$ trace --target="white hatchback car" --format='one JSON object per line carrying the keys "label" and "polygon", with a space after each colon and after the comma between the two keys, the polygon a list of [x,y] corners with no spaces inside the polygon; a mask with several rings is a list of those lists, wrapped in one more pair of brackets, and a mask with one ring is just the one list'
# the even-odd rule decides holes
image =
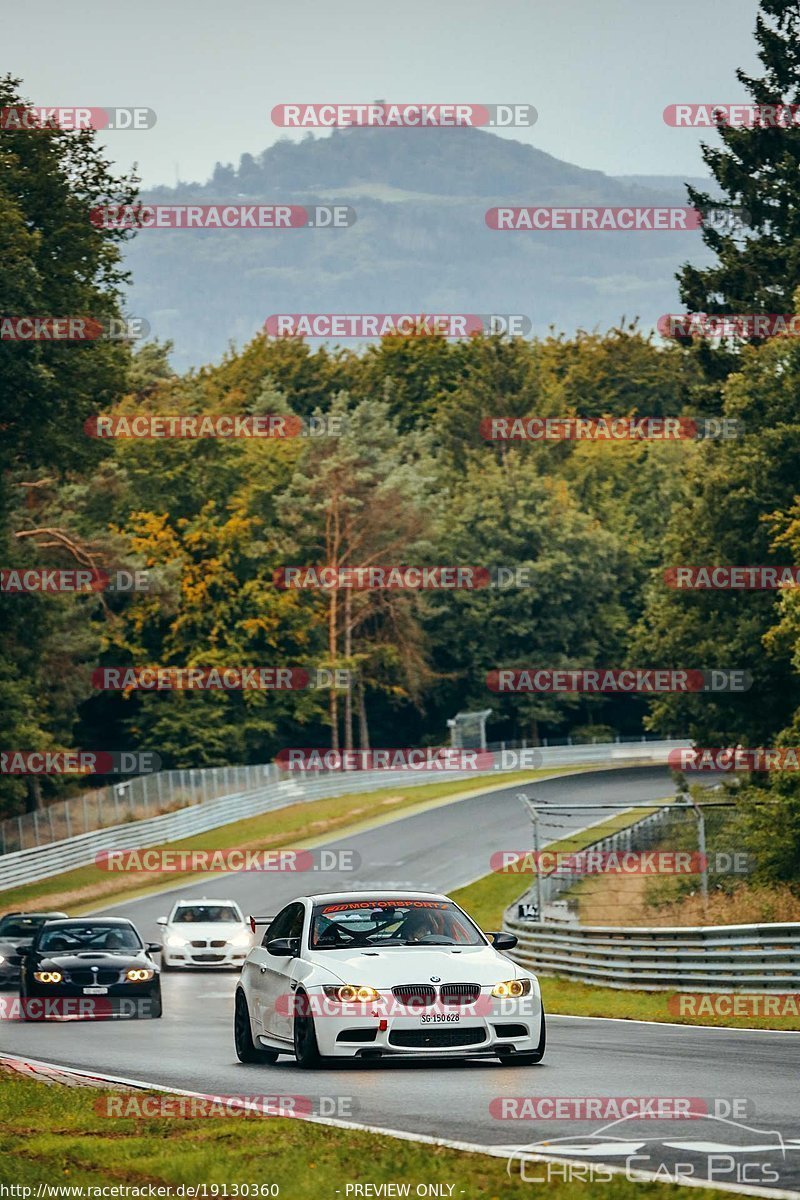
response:
{"label": "white hatchback car", "polygon": [[226,899],[204,899],[198,901],[178,900],[168,917],[159,917],[157,923],[164,927],[163,937],[162,970],[190,967],[240,969],[253,943],[253,934],[239,907],[234,901]]}
{"label": "white hatchback car", "polygon": [[545,1053],[545,1020],[537,977],[502,954],[516,945],[516,936],[504,933],[483,934],[463,910],[443,894],[386,892],[332,893],[296,899],[271,919],[250,918],[252,925],[267,924],[263,940],[249,952],[235,995],[234,1036],[237,1057],[244,1062],[274,1062],[280,1053],[292,1054],[300,1066],[313,1068],[328,1058],[373,1058],[403,1055],[417,1058],[491,1056],[506,1064],[526,1065],[539,1062]]}

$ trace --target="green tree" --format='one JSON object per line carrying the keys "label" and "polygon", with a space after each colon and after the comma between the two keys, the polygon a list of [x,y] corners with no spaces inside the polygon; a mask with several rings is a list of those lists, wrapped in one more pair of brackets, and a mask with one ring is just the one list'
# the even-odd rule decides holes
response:
{"label": "green tree", "polygon": [[[692,312],[792,312],[792,296],[800,275],[800,128],[779,126],[764,119],[749,127],[717,126],[722,146],[703,146],[703,159],[725,195],[723,206],[744,210],[748,226],[744,234],[734,228],[725,232],[707,223],[701,236],[717,257],[717,263],[703,270],[686,264],[678,275],[681,298]],[[757,78],[740,69],[735,73],[756,105],[771,106],[800,104],[800,5],[794,0],[761,0],[755,35],[764,72]],[[702,211],[717,204],[711,196],[689,187],[691,203]]]}

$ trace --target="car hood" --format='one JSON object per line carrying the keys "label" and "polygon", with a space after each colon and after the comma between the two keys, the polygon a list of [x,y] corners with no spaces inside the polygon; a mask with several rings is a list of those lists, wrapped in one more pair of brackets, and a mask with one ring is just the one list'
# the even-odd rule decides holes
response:
{"label": "car hood", "polygon": [[250,925],[243,922],[182,922],[164,926],[164,932],[178,934],[185,937],[187,941],[196,940],[227,940],[241,931],[246,931],[249,937],[251,933]]}
{"label": "car hood", "polygon": [[77,953],[60,953],[37,956],[36,970],[46,970],[54,968],[64,971],[70,971],[95,967],[105,970],[110,969],[122,970],[133,966],[153,968],[155,964],[143,952],[137,953],[132,952],[110,953],[94,951]]}
{"label": "car hood", "polygon": [[312,951],[307,952],[307,961],[327,970],[343,982],[369,985],[381,989],[409,983],[428,983],[434,975],[443,983],[472,982],[485,986],[516,977],[522,973],[512,962],[490,947],[461,947],[455,952],[449,948],[432,946],[423,948],[399,947],[388,949],[351,949]]}

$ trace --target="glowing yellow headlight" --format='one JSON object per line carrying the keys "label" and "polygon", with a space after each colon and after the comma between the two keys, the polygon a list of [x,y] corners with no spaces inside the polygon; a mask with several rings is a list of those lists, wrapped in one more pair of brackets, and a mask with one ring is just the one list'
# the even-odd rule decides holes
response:
{"label": "glowing yellow headlight", "polygon": [[346,1003],[368,1003],[380,1000],[380,993],[374,988],[362,985],[350,985],[346,984],[335,986],[331,985],[323,987],[326,997]]}
{"label": "glowing yellow headlight", "polygon": [[153,978],[155,972],[150,969],[143,969],[131,968],[126,973],[126,980],[133,982],[142,982]]}
{"label": "glowing yellow headlight", "polygon": [[504,981],[497,984],[492,988],[491,994],[496,997],[503,998],[518,998],[530,993],[531,989],[531,984],[529,979],[515,979],[514,980]]}
{"label": "glowing yellow headlight", "polygon": [[44,971],[42,972],[34,972],[34,978],[39,982],[56,984],[62,982],[63,978],[62,972],[54,971]]}

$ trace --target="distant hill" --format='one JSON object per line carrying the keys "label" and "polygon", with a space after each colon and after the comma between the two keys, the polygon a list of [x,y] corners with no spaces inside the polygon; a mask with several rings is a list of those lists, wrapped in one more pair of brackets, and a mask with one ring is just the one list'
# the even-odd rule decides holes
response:
{"label": "distant hill", "polygon": [[180,369],[217,359],[233,339],[239,346],[252,337],[272,312],[475,312],[526,313],[535,331],[605,328],[638,315],[645,327],[654,326],[659,314],[679,308],[674,272],[683,261],[708,262],[698,233],[495,232],[485,227],[484,210],[497,204],[641,205],[686,203],[684,180],[669,176],[611,176],[566,163],[535,148],[476,129],[406,130],[351,129],[299,142],[280,141],[256,157],[243,155],[238,168],[217,164],[210,181],[155,189],[144,196],[149,201],[205,203],[235,201],[348,203],[358,211],[357,224],[342,230],[145,230],[129,245],[128,262],[135,276],[128,311],[150,321],[153,336],[175,341],[174,365]]}

